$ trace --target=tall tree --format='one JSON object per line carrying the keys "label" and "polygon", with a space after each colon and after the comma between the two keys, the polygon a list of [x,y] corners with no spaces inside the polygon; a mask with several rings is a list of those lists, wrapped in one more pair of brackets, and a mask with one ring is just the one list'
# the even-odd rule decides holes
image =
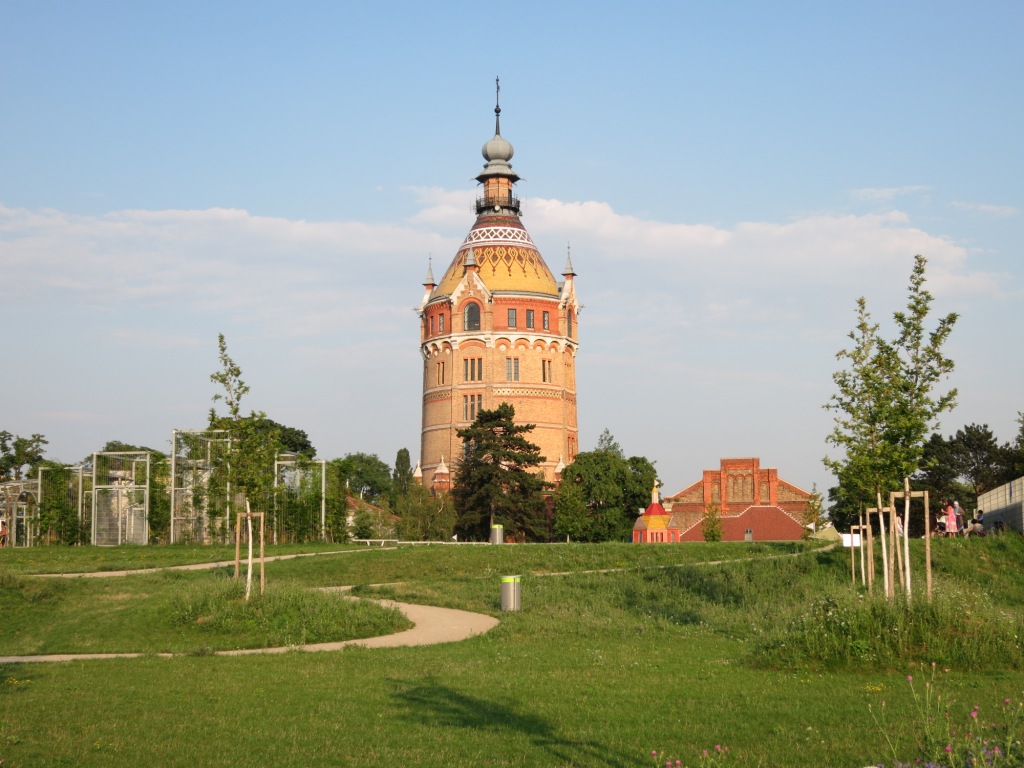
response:
{"label": "tall tree", "polygon": [[[621,452],[598,450],[577,454],[572,463],[563,470],[561,483],[555,497],[555,532],[582,541],[628,541],[639,510],[645,509],[651,498],[651,491],[656,481],[656,471],[650,461],[643,457],[622,458]],[[581,514],[580,502],[586,510],[586,515]],[[569,491],[573,487],[580,492]]]}
{"label": "tall tree", "polygon": [[295,453],[308,459],[316,458],[316,450],[310,441],[307,433],[303,430],[281,424],[268,418],[264,417],[254,426],[269,437],[274,437],[278,442],[282,450]]}
{"label": "tall tree", "polygon": [[351,495],[375,505],[386,505],[390,499],[392,485],[391,468],[375,454],[358,452],[346,454],[345,458],[332,460],[329,464],[342,489],[347,488]]}
{"label": "tall tree", "polygon": [[956,364],[943,353],[943,347],[955,325],[959,315],[951,313],[939,318],[931,331],[926,327],[934,296],[925,289],[927,260],[919,254],[915,259],[908,288],[906,310],[893,313],[898,336],[891,342],[881,340],[879,346],[880,355],[894,360],[895,379],[889,382],[893,400],[888,427],[888,441],[900,479],[910,476],[919,468],[926,436],[938,425],[939,416],[956,406],[957,390],[953,388],[940,394],[938,390],[940,383],[951,375]]}
{"label": "tall tree", "polygon": [[954,363],[941,352],[958,316],[953,312],[939,319],[933,331],[925,328],[933,297],[924,287],[926,259],[917,255],[910,279],[906,310],[893,313],[897,334],[891,342],[879,335],[878,325],[872,322],[864,297],[857,300],[857,325],[849,336],[854,345],[836,354],[847,366],[832,375],[838,390],[824,407],[834,412],[835,427],[826,440],[843,451],[843,457],[823,459],[836,476],[842,491],[836,496],[860,506],[874,506],[877,492],[886,497],[889,491],[900,489],[903,478],[911,475],[921,466],[927,434],[936,426],[939,415],[955,406],[956,389],[938,395],[937,386],[953,371]]}
{"label": "tall tree", "polygon": [[581,484],[573,481],[566,482],[563,474],[563,480],[559,485],[555,493],[553,508],[553,524],[555,535],[580,542],[588,542],[593,541],[595,537],[594,524],[591,511],[588,507]]}
{"label": "tall tree", "polygon": [[922,469],[914,478],[917,487],[929,490],[937,507],[943,499],[958,499],[967,510],[976,505],[978,495],[1021,476],[1024,472],[1020,465],[1021,452],[1014,443],[1007,442],[1001,445],[987,425],[970,424],[957,431],[952,437],[944,438],[938,433],[932,434],[925,446]]}
{"label": "tall tree", "polygon": [[399,536],[404,540],[435,541],[449,541],[454,533],[457,518],[453,504],[452,494],[442,493],[433,495],[425,488],[418,484],[412,484],[406,493],[398,498],[394,511],[400,518],[398,525]]}
{"label": "tall tree", "polygon": [[1009,445],[1000,446],[995,436],[987,425],[970,424],[959,430],[951,440],[953,448],[953,468],[957,475],[965,480],[969,486],[972,494],[971,507],[975,503],[978,495],[996,487],[1004,481],[1005,466]]}
{"label": "tall tree", "polygon": [[413,473],[409,450],[403,447],[397,451],[392,478],[392,507],[395,508],[399,500],[408,495],[413,481]]}
{"label": "tall tree", "polygon": [[960,479],[952,440],[948,440],[938,433],[933,433],[925,444],[920,469],[913,478],[915,488],[929,491],[933,510],[937,511],[946,499],[963,499],[966,507],[970,505],[968,489]]}
{"label": "tall tree", "polygon": [[[226,470],[233,493],[238,495],[239,508],[232,510],[236,513],[245,511],[245,500],[249,501],[253,511],[272,512],[274,463],[281,450],[280,438],[276,430],[266,426],[266,414],[261,411],[251,411],[247,417],[242,415],[241,400],[249,391],[249,386],[241,379],[242,371],[229,355],[224,334],[218,334],[218,344],[220,369],[209,376],[212,382],[221,386],[224,391],[215,393],[212,399],[215,403],[223,401],[227,408],[227,415],[218,415],[214,407],[210,409],[209,428],[226,431],[230,441],[230,449],[226,455]],[[228,521],[229,527],[235,521]]]}
{"label": "tall tree", "polygon": [[1009,447],[1007,451],[1006,462],[1009,479],[1013,479],[1024,476],[1024,412],[1019,412],[1018,417],[1019,431],[1015,440]]}
{"label": "tall tree", "polygon": [[613,436],[608,428],[605,428],[598,439],[597,446],[595,450],[599,452],[607,452],[621,459],[625,459],[625,455],[620,445]]}
{"label": "tall tree", "polygon": [[35,433],[28,437],[16,436],[7,431],[0,431],[0,480],[5,479],[21,480],[24,474],[30,474],[33,468],[42,461],[45,453],[43,446],[49,444],[42,434]]}
{"label": "tall tree", "polygon": [[533,424],[516,425],[513,405],[503,403],[493,410],[481,410],[472,425],[456,432],[463,443],[463,458],[456,468],[452,494],[458,516],[457,531],[463,538],[487,539],[491,525],[500,524],[511,534],[533,540],[544,540],[547,535],[543,492],[547,484],[535,470],[544,459],[539,452],[539,448],[526,438],[534,428]]}

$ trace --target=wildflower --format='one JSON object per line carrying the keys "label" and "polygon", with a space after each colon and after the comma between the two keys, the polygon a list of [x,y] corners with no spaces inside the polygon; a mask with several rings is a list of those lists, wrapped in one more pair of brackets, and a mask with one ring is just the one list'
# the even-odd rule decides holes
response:
{"label": "wildflower", "polygon": [[946,753],[951,753],[952,751],[952,747],[948,745],[945,748]]}
{"label": "wildflower", "polygon": [[911,675],[907,675],[907,680],[908,682],[912,682],[913,678],[913,676]]}

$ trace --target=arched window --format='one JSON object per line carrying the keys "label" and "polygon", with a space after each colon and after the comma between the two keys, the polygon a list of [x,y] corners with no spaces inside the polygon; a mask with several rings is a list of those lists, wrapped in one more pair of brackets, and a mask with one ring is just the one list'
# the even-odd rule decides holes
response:
{"label": "arched window", "polygon": [[572,339],[573,333],[573,318],[572,313],[570,310],[567,314],[567,336]]}
{"label": "arched window", "polygon": [[468,331],[475,331],[480,330],[480,306],[475,303],[468,303],[465,309],[464,316],[464,329]]}

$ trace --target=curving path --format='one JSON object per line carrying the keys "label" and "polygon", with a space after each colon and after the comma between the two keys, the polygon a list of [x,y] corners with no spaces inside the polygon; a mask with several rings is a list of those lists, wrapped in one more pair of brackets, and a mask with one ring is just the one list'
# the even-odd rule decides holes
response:
{"label": "curving path", "polygon": [[[462,641],[489,631],[499,624],[499,620],[489,615],[453,609],[412,604],[389,600],[372,600],[383,606],[397,608],[415,625],[410,629],[389,635],[333,642],[292,646],[213,651],[210,655],[223,656],[237,656],[263,654],[277,654],[295,651],[313,652],[336,651],[349,646],[372,648],[406,647]],[[169,658],[188,654],[152,653],[101,653],[97,654],[59,654],[16,656],[0,656],[0,663],[26,663],[108,659],[129,659],[150,656]],[[119,576],[163,570],[201,570],[235,565],[233,560],[159,568],[65,574],[43,574],[48,577],[71,578],[86,578]],[[328,554],[348,554],[362,550],[346,550],[337,552],[284,555],[265,559],[269,561]],[[608,573],[624,571],[629,568],[595,569],[584,573]],[[538,573],[534,576],[565,576],[583,572],[563,572]],[[718,565],[755,558],[746,558],[739,560],[715,561],[704,562],[700,565]],[[351,586],[325,587],[329,591],[349,591]],[[836,547],[834,543],[809,552],[826,551]],[[793,557],[809,553],[799,552],[772,557]],[[679,566],[663,565],[655,568],[670,568]]]}
{"label": "curving path", "polygon": [[[196,571],[201,570],[212,570],[225,567],[234,567],[235,561],[231,560],[170,566],[161,566],[148,568],[121,570],[44,574],[34,574],[42,578],[102,578],[151,573],[166,570]],[[353,554],[371,550],[341,550],[337,551],[302,553],[265,557],[264,562],[270,562],[317,556]],[[383,547],[372,551],[393,550],[397,547]],[[243,559],[242,563],[243,567],[247,561]]]}
{"label": "curving path", "polygon": [[[418,605],[386,600],[376,600],[381,606],[398,608],[414,625],[411,629],[388,635],[334,642],[293,646],[214,651],[211,655],[222,656],[236,656],[262,654],[277,654],[295,651],[315,652],[339,650],[348,646],[360,646],[370,648],[404,647],[461,641],[492,630],[500,622],[495,618],[487,615],[452,609]],[[95,654],[60,654],[17,656],[0,656],[0,663],[64,662],[69,661],[107,659],[127,659],[155,656],[165,658],[188,655],[164,653],[99,653]]]}
{"label": "curving path", "polygon": [[[348,646],[375,648],[406,647],[462,641],[489,631],[499,624],[498,619],[488,615],[453,609],[412,604],[389,600],[372,600],[380,605],[398,609],[415,625],[406,631],[381,636],[307,645],[213,651],[210,655],[223,656],[236,656],[262,654],[277,654],[295,651],[315,652],[339,650]],[[0,656],[0,663],[28,663],[107,659],[129,659],[150,656],[169,658],[189,654],[153,653],[96,653],[92,654],[58,654],[11,656]],[[234,566],[234,560],[157,568],[60,574],[40,574],[39,576],[51,578],[100,578],[149,573],[161,570],[206,570]],[[344,550],[335,552],[293,554],[265,558],[267,562],[322,555],[359,553],[364,550]],[[326,590],[347,592],[351,586],[327,587]],[[368,599],[352,597],[353,600]]]}

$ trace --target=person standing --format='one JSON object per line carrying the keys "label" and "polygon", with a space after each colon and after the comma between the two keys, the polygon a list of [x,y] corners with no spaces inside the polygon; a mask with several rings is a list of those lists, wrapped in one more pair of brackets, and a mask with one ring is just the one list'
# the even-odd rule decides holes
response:
{"label": "person standing", "polygon": [[947,501],[945,510],[946,528],[946,536],[957,536],[960,530],[954,506]]}
{"label": "person standing", "polygon": [[963,511],[960,506],[958,501],[954,500],[953,505],[953,509],[957,522],[957,530],[966,535],[965,517]]}

